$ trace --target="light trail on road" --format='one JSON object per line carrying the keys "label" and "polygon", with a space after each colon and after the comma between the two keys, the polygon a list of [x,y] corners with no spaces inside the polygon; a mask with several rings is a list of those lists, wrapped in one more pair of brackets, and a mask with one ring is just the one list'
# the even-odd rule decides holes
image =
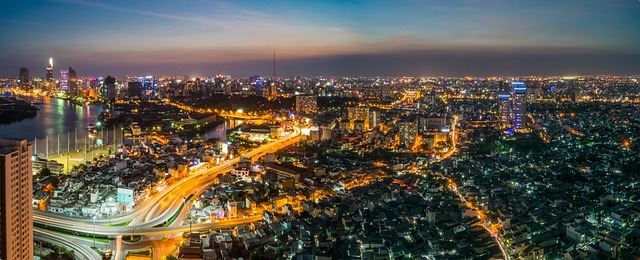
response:
{"label": "light trail on road", "polygon": [[[89,218],[81,218],[61,215],[48,212],[34,212],[34,222],[46,227],[50,226],[72,231],[90,234],[105,235],[116,238],[115,243],[115,255],[123,257],[122,236],[128,235],[135,231],[135,235],[146,236],[168,235],[190,231],[190,226],[155,227],[171,218],[181,206],[183,198],[190,194],[204,191],[203,187],[209,187],[215,180],[218,174],[228,171],[244,157],[253,160],[262,156],[267,153],[279,150],[300,141],[301,137],[301,129],[293,126],[294,131],[283,138],[259,147],[233,159],[225,161],[219,165],[199,171],[180,180],[161,192],[155,194],[145,201],[141,203],[133,210],[112,218],[97,219],[94,225],[94,220]],[[234,226],[251,223],[261,219],[262,215],[258,214],[250,217],[223,220],[211,223],[200,223],[192,225],[193,230],[229,228]],[[101,226],[107,224],[125,222],[131,220],[127,226]],[[172,198],[169,206],[162,206]],[[48,234],[56,234],[50,233],[41,235],[52,238]],[[163,212],[156,216],[154,211]],[[197,183],[197,185],[187,185],[191,183]]]}

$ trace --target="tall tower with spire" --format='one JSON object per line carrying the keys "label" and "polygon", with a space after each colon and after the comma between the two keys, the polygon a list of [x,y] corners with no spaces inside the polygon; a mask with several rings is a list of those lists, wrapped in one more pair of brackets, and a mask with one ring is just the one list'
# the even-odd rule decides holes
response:
{"label": "tall tower with spire", "polygon": [[51,58],[50,57],[48,66],[46,70],[46,75],[45,79],[50,82],[53,81],[53,58]]}

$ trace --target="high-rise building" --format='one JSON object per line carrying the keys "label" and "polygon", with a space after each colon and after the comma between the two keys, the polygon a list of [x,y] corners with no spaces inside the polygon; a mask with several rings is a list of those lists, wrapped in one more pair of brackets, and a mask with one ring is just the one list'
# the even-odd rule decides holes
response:
{"label": "high-rise building", "polygon": [[370,130],[375,128],[379,126],[381,122],[381,111],[378,109],[373,108],[369,110],[368,123],[368,129]]}
{"label": "high-rise building", "polygon": [[526,99],[527,89],[523,82],[512,82],[513,92],[513,127],[516,131],[524,129],[525,125],[526,105],[527,107]]}
{"label": "high-rise building", "polygon": [[272,80],[268,82],[269,90],[269,96],[272,97],[276,97],[278,95],[277,90],[278,86],[278,82],[274,80]]}
{"label": "high-rise building", "polygon": [[32,146],[28,144],[26,140],[8,139],[0,139],[0,184],[2,196],[0,200],[0,259],[12,259],[20,260],[33,259],[34,253],[33,247],[32,186]]}
{"label": "high-rise building", "polygon": [[116,97],[116,78],[109,76],[107,76],[103,81],[100,91],[100,97],[103,99],[115,99]]}
{"label": "high-rise building", "polygon": [[296,102],[295,106],[297,114],[305,114],[316,113],[317,111],[317,96],[313,95],[298,95],[297,94],[295,103]]}
{"label": "high-rise building", "polygon": [[142,83],[144,83],[139,81],[135,81],[133,82],[128,82],[127,84],[127,88],[128,98],[133,99],[138,98],[142,98],[143,96],[143,87]]}
{"label": "high-rise building", "polygon": [[78,94],[78,88],[76,71],[70,67],[69,66],[68,73],[68,79],[67,77],[68,83],[68,89],[67,93],[69,94],[76,95]]}
{"label": "high-rise building", "polygon": [[100,95],[100,82],[99,78],[90,78],[86,80],[86,84],[83,91],[83,95],[82,96],[86,98],[98,98]]}
{"label": "high-rise building", "polygon": [[202,80],[201,82],[200,78],[195,78],[197,79],[187,81],[184,86],[182,96],[196,97],[200,97],[203,92],[202,88],[203,88]]}
{"label": "high-rise building", "polygon": [[347,107],[347,113],[348,120],[352,123],[351,125],[355,127],[355,121],[362,122],[364,130],[366,131],[371,130],[380,125],[381,121],[381,111],[377,109],[368,107],[353,106],[355,107]]}
{"label": "high-rise building", "polygon": [[69,88],[68,83],[69,70],[61,70],[60,73],[60,90],[65,93],[68,93]]}
{"label": "high-rise building", "polygon": [[498,120],[500,129],[508,128],[511,127],[512,110],[511,101],[512,103],[511,95],[509,94],[499,94],[498,97]]}
{"label": "high-rise building", "polygon": [[406,148],[412,148],[416,140],[418,129],[418,125],[415,119],[404,118],[406,119],[400,119],[399,123],[399,129],[398,133],[399,143]]}
{"label": "high-rise building", "polygon": [[348,115],[348,119],[351,120],[363,120],[368,125],[369,107],[364,107],[356,106],[354,107],[348,107],[347,109]]}
{"label": "high-rise building", "polygon": [[143,78],[139,78],[139,82],[141,82],[142,86],[142,90],[143,92],[141,97],[147,99],[151,98],[155,98],[156,93],[155,89],[156,85],[156,81],[155,77],[151,76],[147,76]]}
{"label": "high-rise building", "polygon": [[22,86],[26,86],[28,85],[30,80],[29,71],[27,68],[21,66],[19,74],[20,85]]}
{"label": "high-rise building", "polygon": [[46,69],[46,75],[45,77],[46,81],[50,82],[54,80],[53,75],[53,58],[50,58],[49,63]]}

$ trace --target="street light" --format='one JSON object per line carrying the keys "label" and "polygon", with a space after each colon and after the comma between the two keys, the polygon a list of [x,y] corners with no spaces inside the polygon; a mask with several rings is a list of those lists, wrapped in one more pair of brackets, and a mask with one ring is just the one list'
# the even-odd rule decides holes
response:
{"label": "street light", "polygon": [[95,239],[96,233],[96,215],[94,215],[93,218],[93,226],[94,230],[93,235],[93,246],[95,249],[96,245],[96,237]]}

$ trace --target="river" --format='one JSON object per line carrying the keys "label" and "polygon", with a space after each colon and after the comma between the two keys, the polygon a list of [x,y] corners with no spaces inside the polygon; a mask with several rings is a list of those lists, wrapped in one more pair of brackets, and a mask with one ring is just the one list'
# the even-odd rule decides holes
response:
{"label": "river", "polygon": [[47,135],[52,138],[58,135],[63,135],[78,130],[78,136],[84,136],[87,132],[86,128],[90,124],[96,123],[97,117],[102,111],[101,106],[79,106],[74,104],[67,100],[52,98],[34,98],[24,97],[24,101],[42,102],[42,105],[35,105],[39,110],[36,117],[23,120],[9,124],[0,125],[0,137],[15,138],[33,140],[34,138],[41,139],[45,138]]}
{"label": "river", "polygon": [[[0,138],[10,138],[27,139],[31,144],[35,139],[39,139],[38,143],[34,146],[34,153],[44,156],[58,153],[66,151],[68,145],[70,149],[80,149],[86,145],[90,146],[92,144],[85,144],[84,140],[88,133],[87,128],[90,124],[95,124],[98,116],[102,112],[102,107],[97,105],[84,106],[76,105],[67,100],[52,98],[43,98],[21,97],[28,102],[37,102],[36,106],[39,110],[36,117],[31,118],[8,124],[0,124]],[[102,145],[111,145],[115,141],[117,145],[122,142],[121,131],[109,131],[112,129],[107,129],[96,139],[91,140],[94,146],[98,141]],[[214,138],[220,138],[220,140],[226,140],[226,130],[230,128],[233,122],[226,122],[199,136],[203,139]]]}

